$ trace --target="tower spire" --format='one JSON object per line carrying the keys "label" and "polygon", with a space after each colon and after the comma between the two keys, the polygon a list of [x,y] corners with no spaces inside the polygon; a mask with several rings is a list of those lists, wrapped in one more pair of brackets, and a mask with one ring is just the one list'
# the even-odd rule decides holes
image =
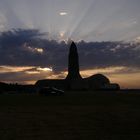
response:
{"label": "tower spire", "polygon": [[79,72],[79,59],[78,55],[77,48],[74,42],[72,42],[70,47],[68,59],[68,74],[66,78],[67,80],[71,80],[82,79],[82,78]]}

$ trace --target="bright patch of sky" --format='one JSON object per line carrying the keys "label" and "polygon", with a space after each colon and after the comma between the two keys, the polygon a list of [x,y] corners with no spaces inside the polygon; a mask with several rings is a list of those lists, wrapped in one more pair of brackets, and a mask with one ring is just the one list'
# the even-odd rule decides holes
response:
{"label": "bright patch of sky", "polygon": [[[40,29],[41,31],[49,33],[49,37],[53,39],[66,39],[70,38],[75,40],[98,41],[105,41],[112,40],[110,41],[127,40],[132,40],[140,36],[140,29],[139,31],[140,23],[140,0],[75,0],[38,0],[0,0],[0,31],[7,30],[14,28],[25,28]],[[62,33],[63,30],[63,35]]]}

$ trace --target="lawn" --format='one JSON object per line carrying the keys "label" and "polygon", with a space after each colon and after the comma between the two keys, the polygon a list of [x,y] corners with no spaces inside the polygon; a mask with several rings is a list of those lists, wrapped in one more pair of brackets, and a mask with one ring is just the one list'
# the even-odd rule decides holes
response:
{"label": "lawn", "polygon": [[112,92],[66,92],[64,96],[48,96],[30,95],[26,94],[22,95],[0,95],[0,140],[126,140],[140,140],[140,94]]}

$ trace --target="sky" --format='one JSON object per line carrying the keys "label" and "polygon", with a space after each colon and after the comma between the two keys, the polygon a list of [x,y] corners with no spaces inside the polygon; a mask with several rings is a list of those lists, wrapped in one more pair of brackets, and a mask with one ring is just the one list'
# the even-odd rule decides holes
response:
{"label": "sky", "polygon": [[14,83],[16,82],[21,83],[35,83],[36,80],[44,78],[65,78],[67,71],[67,58],[70,40],[77,42],[78,50],[79,54],[81,75],[84,77],[90,76],[96,73],[101,73],[106,75],[113,83],[119,83],[122,88],[140,88],[140,21],[140,0],[38,0],[0,0],[0,57],[1,55],[0,64],[0,81]]}

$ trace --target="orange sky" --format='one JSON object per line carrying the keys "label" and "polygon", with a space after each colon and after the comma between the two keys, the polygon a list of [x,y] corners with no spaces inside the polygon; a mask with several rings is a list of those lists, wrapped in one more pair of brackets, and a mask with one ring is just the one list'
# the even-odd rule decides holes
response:
{"label": "orange sky", "polygon": [[[67,73],[67,71],[59,72],[60,73],[55,73],[51,67],[49,68],[44,68],[32,66],[33,67],[18,67],[2,66],[0,69],[0,73],[5,74],[3,73],[7,74],[12,72],[11,76],[5,77],[1,80],[4,82],[6,82],[15,83],[15,82],[27,84],[34,84],[37,80],[42,79],[63,79],[66,77]],[[112,83],[116,83],[120,84],[121,88],[140,88],[140,72],[138,69],[132,70],[134,71],[129,72],[130,68],[125,67],[121,66],[123,67],[114,67],[100,68],[88,69],[79,71],[83,78],[86,77],[93,76],[91,75],[99,73],[103,74],[109,78]],[[15,76],[12,75],[14,74]]]}

